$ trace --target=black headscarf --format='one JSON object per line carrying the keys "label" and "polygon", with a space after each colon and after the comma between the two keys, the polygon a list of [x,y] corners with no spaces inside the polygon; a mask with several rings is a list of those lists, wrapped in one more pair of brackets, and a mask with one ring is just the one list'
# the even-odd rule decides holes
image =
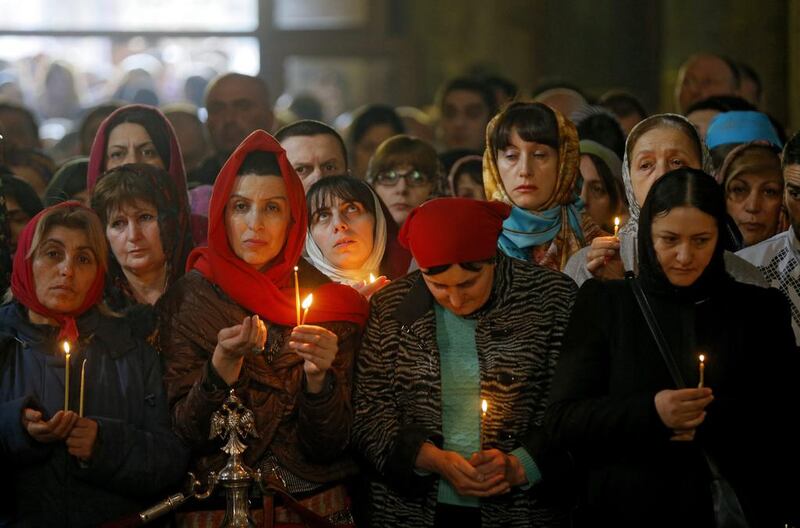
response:
{"label": "black headscarf", "polygon": [[[735,247],[735,241],[727,229],[729,218],[726,208],[725,198],[722,190],[713,177],[701,170],[689,168],[681,168],[666,174],[654,183],[649,192],[640,213],[638,234],[639,276],[645,290],[658,294],[674,295],[689,300],[698,301],[708,297],[732,279],[725,270],[724,251]],[[713,217],[716,221],[719,232],[715,249],[711,261],[701,275],[692,285],[684,287],[674,286],[669,280],[660,265],[655,251],[652,235],[652,224],[655,217],[681,206],[694,207]]]}

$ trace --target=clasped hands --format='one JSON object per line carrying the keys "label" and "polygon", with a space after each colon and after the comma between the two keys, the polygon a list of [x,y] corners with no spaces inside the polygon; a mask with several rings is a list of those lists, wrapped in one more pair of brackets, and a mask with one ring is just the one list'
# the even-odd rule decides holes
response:
{"label": "clasped hands", "polygon": [[711,388],[692,388],[673,390],[662,390],[655,395],[655,406],[662,423],[673,431],[671,441],[693,441],[696,429],[707,418],[705,409],[714,399]]}
{"label": "clasped hands", "polygon": [[98,434],[98,425],[96,421],[79,416],[73,411],[59,411],[49,420],[45,421],[41,412],[31,408],[24,408],[21,419],[23,427],[34,440],[41,443],[49,443],[65,441],[69,453],[85,462],[91,458]]}
{"label": "clasped hands", "polygon": [[461,496],[488,497],[509,492],[512,487],[525,484],[527,480],[524,469],[520,461],[515,456],[507,454],[497,449],[487,449],[475,453],[467,460],[457,452],[442,450],[429,443],[424,443],[417,458],[417,467],[437,473],[447,480]]}
{"label": "clasped hands", "polygon": [[[230,385],[238,378],[244,355],[264,348],[267,336],[266,324],[256,315],[243,318],[242,323],[219,331],[217,344],[212,361],[217,372]],[[290,349],[303,359],[308,392],[317,393],[322,390],[326,373],[330,368],[338,352],[338,336],[333,332],[320,326],[312,325],[301,325],[293,328],[288,345]]]}

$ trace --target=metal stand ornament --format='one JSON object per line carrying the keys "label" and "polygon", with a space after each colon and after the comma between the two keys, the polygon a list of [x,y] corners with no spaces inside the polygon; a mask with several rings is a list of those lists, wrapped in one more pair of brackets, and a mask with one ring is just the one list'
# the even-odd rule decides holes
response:
{"label": "metal stand ornament", "polygon": [[221,450],[229,455],[226,465],[218,472],[209,473],[205,491],[197,492],[203,484],[190,472],[186,492],[173,495],[151,508],[139,514],[142,523],[146,523],[177,508],[191,498],[204,499],[209,498],[218,484],[225,490],[226,502],[226,512],[220,528],[252,528],[256,526],[249,515],[248,498],[251,485],[256,482],[264,493],[260,470],[253,470],[242,463],[241,456],[247,446],[240,440],[248,436],[258,438],[253,412],[244,406],[233,390],[220,409],[212,414],[209,439],[219,438],[228,440]]}

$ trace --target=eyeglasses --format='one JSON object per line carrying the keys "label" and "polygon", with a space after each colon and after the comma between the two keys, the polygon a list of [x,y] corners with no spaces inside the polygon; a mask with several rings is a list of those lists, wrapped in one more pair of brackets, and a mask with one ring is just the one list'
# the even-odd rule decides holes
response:
{"label": "eyeglasses", "polygon": [[392,170],[378,173],[375,178],[375,184],[394,187],[402,177],[408,186],[413,187],[418,187],[428,185],[431,180],[427,175],[417,170],[414,170],[402,173]]}

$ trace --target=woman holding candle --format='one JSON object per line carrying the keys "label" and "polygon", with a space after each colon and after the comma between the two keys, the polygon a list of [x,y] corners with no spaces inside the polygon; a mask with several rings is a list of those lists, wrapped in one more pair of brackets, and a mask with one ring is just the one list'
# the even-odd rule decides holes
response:
{"label": "woman holding candle", "polygon": [[500,254],[496,244],[509,209],[506,204],[459,198],[444,198],[429,201],[411,212],[399,235],[421,269],[393,282],[372,298],[370,318],[358,358],[354,404],[353,444],[374,470],[368,473],[371,496],[369,525],[376,527],[521,527],[556,526],[563,520],[563,512],[546,498],[565,473],[558,453],[550,450],[539,430],[552,375],[576,286],[563,274]]}
{"label": "woman holding candle", "polygon": [[[264,131],[257,131],[248,136],[227,161],[215,183],[210,207],[208,248],[195,249],[190,255],[186,273],[159,302],[160,322],[159,341],[166,368],[165,379],[176,433],[195,450],[194,467],[202,476],[223,466],[227,456],[218,449],[222,444],[208,439],[210,418],[233,388],[254,414],[258,438],[248,438],[244,462],[286,482],[287,490],[319,514],[336,520],[349,517],[341,481],[356,472],[355,464],[344,453],[351,425],[350,394],[353,357],[367,313],[367,303],[354,289],[333,283],[300,258],[307,230],[307,212],[302,184],[276,140]],[[306,315],[306,323],[298,326],[293,267],[297,266],[302,299],[313,290],[313,303]],[[224,511],[214,513],[221,521]]]}
{"label": "woman holding candle", "polygon": [[[8,471],[1,485],[0,524],[32,526],[93,526],[132,514],[181,477],[188,456],[177,437],[170,430],[159,360],[153,349],[135,336],[125,320],[111,315],[101,303],[107,252],[102,226],[93,212],[72,201],[49,207],[32,219],[21,235],[7,302],[0,310],[0,461]],[[69,386],[65,384],[68,357],[70,364]]]}
{"label": "woman holding candle", "polygon": [[[387,209],[373,189],[364,181],[349,176],[335,176],[321,179],[309,188],[306,197],[309,214],[309,234],[306,239],[305,248],[309,261],[332,280],[352,286],[368,297],[386,285],[388,281],[405,275],[411,260],[411,254],[397,242],[397,226]],[[370,275],[377,278],[374,282],[369,280]]]}
{"label": "woman holding candle", "polygon": [[[622,168],[629,213],[629,218],[619,231],[619,237],[601,236],[592,240],[590,245],[580,250],[571,257],[563,271],[575,280],[579,286],[587,279],[593,277],[601,279],[621,279],[626,271],[636,271],[638,267],[637,238],[640,207],[653,184],[670,171],[683,167],[688,167],[710,171],[711,158],[695,127],[684,117],[674,114],[659,114],[646,118],[634,127],[627,139]],[[764,286],[768,285],[757,268],[730,252],[725,252],[725,263],[728,271],[737,281]],[[730,220],[720,236],[733,239],[741,238],[738,231]]]}
{"label": "woman holding candle", "polygon": [[511,215],[505,221],[499,244],[504,253],[515,258],[531,261],[558,271],[563,269],[569,257],[602,233],[583,208],[575,189],[575,183],[579,173],[579,145],[576,127],[560,113],[540,103],[517,102],[509,105],[490,121],[486,131],[487,145],[484,155],[483,172],[487,199],[501,201],[512,206]]}
{"label": "woman holding candle", "polygon": [[751,526],[783,526],[784,522],[797,521],[796,479],[799,457],[784,424],[799,402],[787,376],[797,371],[798,365],[788,307],[778,292],[736,282],[727,272],[724,263],[726,212],[724,194],[712,177],[698,170],[686,168],[674,171],[653,184],[638,219],[639,282],[686,389],[675,384],[629,282],[588,280],[579,291],[553,383],[545,424],[554,441],[569,450],[586,475],[577,526],[715,526],[709,469],[703,454],[712,458],[737,495]]}

